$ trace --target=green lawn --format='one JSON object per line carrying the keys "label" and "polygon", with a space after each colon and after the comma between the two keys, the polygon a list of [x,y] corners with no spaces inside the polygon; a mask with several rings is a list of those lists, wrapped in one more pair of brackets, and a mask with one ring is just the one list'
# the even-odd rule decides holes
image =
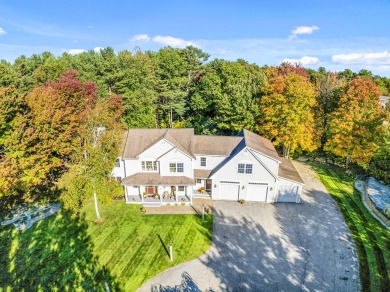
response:
{"label": "green lawn", "polygon": [[[49,290],[62,291],[104,291],[104,282],[109,283],[111,290],[133,291],[146,281],[166,269],[173,266],[197,257],[207,251],[211,243],[212,223],[212,216],[206,216],[206,221],[202,222],[200,216],[190,215],[148,215],[139,213],[139,206],[116,202],[109,206],[101,206],[101,214],[104,219],[103,223],[95,223],[95,216],[92,202],[88,202],[83,210],[83,214],[78,219],[70,219],[63,211],[37,223],[27,231],[17,231],[10,227],[0,231],[0,290],[25,291]],[[168,248],[172,241],[174,261],[170,262],[169,257],[164,247]]]}
{"label": "green lawn", "polygon": [[379,223],[372,216],[366,209],[362,203],[360,193],[353,188],[354,180],[350,178],[342,171],[334,167],[316,164],[314,166],[322,182],[338,204],[351,231],[359,255],[360,275],[362,291],[390,291],[390,232]]}

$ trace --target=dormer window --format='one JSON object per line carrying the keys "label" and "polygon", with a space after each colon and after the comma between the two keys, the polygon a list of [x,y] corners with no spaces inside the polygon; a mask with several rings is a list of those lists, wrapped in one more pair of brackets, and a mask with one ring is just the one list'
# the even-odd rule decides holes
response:
{"label": "dormer window", "polygon": [[238,173],[252,174],[253,166],[253,164],[247,163],[239,163],[238,166]]}
{"label": "dormer window", "polygon": [[206,167],[206,157],[201,157],[200,160],[200,164],[202,167]]}
{"label": "dormer window", "polygon": [[116,162],[115,166],[118,167],[120,167],[120,159],[117,159]]}
{"label": "dormer window", "polygon": [[157,162],[155,161],[142,161],[142,171],[149,172],[153,172],[157,171]]}

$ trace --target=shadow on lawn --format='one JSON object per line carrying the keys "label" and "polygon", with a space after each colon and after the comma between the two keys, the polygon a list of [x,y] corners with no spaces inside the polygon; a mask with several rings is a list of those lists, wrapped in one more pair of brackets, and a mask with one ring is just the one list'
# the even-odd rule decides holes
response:
{"label": "shadow on lawn", "polygon": [[49,217],[37,223],[25,231],[20,231],[10,228],[0,230],[0,264],[1,268],[0,275],[0,290],[6,290],[10,288],[15,291],[62,290],[105,291],[105,281],[113,291],[119,290],[115,280],[108,270],[98,264],[98,259],[92,254],[93,246],[87,233],[87,226],[83,216],[71,220],[66,213],[61,212],[57,215]]}
{"label": "shadow on lawn", "polygon": [[[308,196],[303,204],[290,204],[286,203],[270,205],[253,204],[237,205],[236,209],[244,209],[239,212],[245,216],[230,216],[223,208],[215,210],[213,242],[213,248],[205,255],[200,258],[201,262],[223,283],[218,287],[210,287],[215,290],[248,291],[300,291],[304,290],[347,291],[359,290],[357,264],[354,249],[348,230],[336,205],[329,195],[318,190],[312,197]],[[269,224],[269,217],[270,213],[276,219],[275,223]],[[267,210],[266,215],[262,215],[262,210]],[[187,270],[192,275],[196,279],[196,275]]]}
{"label": "shadow on lawn", "polygon": [[162,239],[160,235],[161,234],[157,234],[160,241],[169,259],[170,257],[170,256],[169,252]]}

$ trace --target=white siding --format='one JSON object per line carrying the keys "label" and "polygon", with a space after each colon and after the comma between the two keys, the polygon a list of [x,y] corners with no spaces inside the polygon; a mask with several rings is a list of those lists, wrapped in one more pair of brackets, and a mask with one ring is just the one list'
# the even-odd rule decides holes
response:
{"label": "white siding", "polygon": [[142,193],[143,191],[143,189],[140,193],[140,189],[139,187],[129,186],[125,186],[126,190],[125,188],[126,195],[130,196],[131,195],[138,195]]}
{"label": "white siding", "polygon": [[253,155],[254,153],[258,159],[269,169],[277,176],[278,174],[279,166],[279,162],[260,153],[256,151],[252,151]]}
{"label": "white siding", "polygon": [[[196,160],[195,158],[193,165],[194,169],[204,169],[211,170],[215,168],[217,166],[224,160],[228,157],[224,156],[217,156],[199,155],[195,155]],[[206,159],[206,166],[201,166],[201,157],[205,157]]]}
{"label": "white siding", "polygon": [[115,166],[112,171],[112,177],[120,177],[122,180],[125,176],[124,171],[124,162],[121,157],[117,158],[119,159],[120,166],[119,167]]}
{"label": "white siding", "polygon": [[[193,176],[192,159],[188,156],[183,153],[179,150],[175,149],[167,153],[159,159],[160,165],[160,172],[161,176],[186,176],[192,178],[193,178]],[[174,163],[175,162],[180,162],[184,164],[184,172],[170,172],[169,165],[170,163]]]}
{"label": "white siding", "polygon": [[[273,202],[274,198],[274,192],[276,184],[275,179],[248,150],[245,147],[242,151],[237,154],[211,177],[213,181],[212,199],[221,199],[219,189],[219,181],[236,181],[240,182],[240,194],[239,199],[246,199],[246,194],[248,182],[260,182],[267,183],[269,187],[267,198],[267,202]],[[253,164],[252,174],[238,173],[238,162],[244,162]],[[270,189],[272,186],[272,192]],[[244,185],[244,189],[242,188]]]}
{"label": "white siding", "polygon": [[125,176],[129,176],[131,175],[142,171],[141,161],[140,160],[130,159],[126,159],[124,160],[125,170],[126,168]]}
{"label": "white siding", "polygon": [[142,160],[150,159],[151,160],[155,160],[159,157],[166,153],[170,150],[174,148],[170,143],[164,140],[160,140],[160,141],[150,147],[140,154],[139,155],[139,159]]}

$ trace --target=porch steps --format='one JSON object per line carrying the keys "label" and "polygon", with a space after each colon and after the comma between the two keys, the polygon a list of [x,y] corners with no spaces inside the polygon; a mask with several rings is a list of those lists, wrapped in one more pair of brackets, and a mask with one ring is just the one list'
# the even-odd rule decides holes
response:
{"label": "porch steps", "polygon": [[147,207],[158,207],[162,206],[162,203],[160,202],[144,202],[143,201],[142,206]]}
{"label": "porch steps", "polygon": [[193,198],[200,198],[211,199],[211,195],[207,194],[193,194]]}

